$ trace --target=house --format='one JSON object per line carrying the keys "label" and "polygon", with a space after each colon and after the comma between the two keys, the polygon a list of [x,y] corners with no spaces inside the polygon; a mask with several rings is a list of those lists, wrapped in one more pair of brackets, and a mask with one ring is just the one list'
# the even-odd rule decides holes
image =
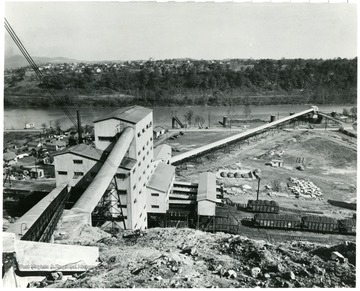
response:
{"label": "house", "polygon": [[273,159],[271,162],[271,166],[274,167],[283,167],[283,160],[281,159]]}
{"label": "house", "polygon": [[32,168],[29,173],[30,177],[34,179],[43,178],[44,176],[44,169],[34,168]]}
{"label": "house", "polygon": [[26,144],[28,148],[28,149],[37,148],[42,146],[42,143],[39,141],[31,141]]}
{"label": "house", "polygon": [[17,162],[17,155],[13,152],[9,151],[11,152],[7,152],[3,154],[3,160],[5,163],[5,164],[9,165],[13,164]]}
{"label": "house", "polygon": [[166,130],[161,126],[156,126],[153,130],[153,131],[155,138],[159,138],[161,135],[165,134]]}
{"label": "house", "polygon": [[44,144],[44,146],[49,152],[53,152],[61,150],[65,148],[66,147],[66,143],[64,141],[58,140],[54,140],[56,141],[49,142]]}

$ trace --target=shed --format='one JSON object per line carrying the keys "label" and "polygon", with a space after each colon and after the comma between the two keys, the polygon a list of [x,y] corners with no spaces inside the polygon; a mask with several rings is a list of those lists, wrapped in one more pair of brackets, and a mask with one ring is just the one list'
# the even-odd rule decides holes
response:
{"label": "shed", "polygon": [[199,174],[199,180],[197,197],[198,211],[198,215],[205,216],[215,216],[216,204],[216,174],[209,172]]}
{"label": "shed", "polygon": [[155,138],[159,138],[161,135],[165,134],[165,128],[164,128],[161,126],[156,126],[153,130],[153,132],[155,136]]}
{"label": "shed", "polygon": [[271,165],[274,167],[283,167],[283,160],[281,159],[274,159],[271,161]]}
{"label": "shed", "polygon": [[44,177],[44,170],[39,168],[32,168],[29,173],[31,178],[34,178],[35,179]]}

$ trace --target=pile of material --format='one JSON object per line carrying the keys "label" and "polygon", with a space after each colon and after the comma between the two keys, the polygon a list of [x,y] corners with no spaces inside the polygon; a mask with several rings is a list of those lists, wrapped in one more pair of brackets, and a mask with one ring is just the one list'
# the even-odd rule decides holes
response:
{"label": "pile of material", "polygon": [[[271,243],[249,239],[243,236],[220,233],[213,234],[191,229],[161,228],[147,229],[135,240],[130,240],[122,235],[110,238],[106,238],[94,243],[100,250],[100,265],[74,278],[55,283],[49,287],[88,288],[213,288],[250,288],[261,287],[265,288],[288,287],[306,288],[327,287],[355,287],[355,243],[330,246],[303,242]],[[336,261],[331,256],[335,250],[347,259],[342,262]]]}
{"label": "pile of material", "polygon": [[301,195],[301,196],[312,197],[318,197],[323,195],[322,191],[313,183],[309,180],[302,180],[295,178],[291,177],[289,178],[290,182],[288,186],[289,190],[298,197]]}

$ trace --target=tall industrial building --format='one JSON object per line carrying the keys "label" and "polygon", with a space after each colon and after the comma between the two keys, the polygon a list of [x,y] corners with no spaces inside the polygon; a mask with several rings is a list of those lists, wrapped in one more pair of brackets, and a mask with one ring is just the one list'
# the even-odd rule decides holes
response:
{"label": "tall industrial building", "polygon": [[[82,144],[71,147],[57,153],[54,157],[57,185],[66,182],[71,188],[79,183],[89,184],[106,162],[116,169],[112,184],[105,189],[97,189],[96,192],[101,191],[107,192],[115,190],[117,195],[111,197],[119,197],[117,201],[111,200],[113,213],[122,213],[124,221],[124,227],[128,229],[142,229],[147,227],[147,212],[166,212],[168,205],[169,194],[175,175],[175,167],[154,161],[153,144],[153,119],[152,110],[139,106],[133,106],[118,110],[104,117],[94,121],[95,141],[95,148]],[[116,141],[126,128],[130,128],[133,135],[132,140],[121,163],[111,165],[113,161],[107,159]],[[159,177],[165,170],[167,174],[164,180]],[[159,195],[155,202],[161,198],[156,205],[152,195]],[[154,190],[149,191],[148,185]],[[147,205],[148,200],[153,205]],[[116,149],[124,150],[121,146]],[[152,177],[155,170],[157,174]]]}

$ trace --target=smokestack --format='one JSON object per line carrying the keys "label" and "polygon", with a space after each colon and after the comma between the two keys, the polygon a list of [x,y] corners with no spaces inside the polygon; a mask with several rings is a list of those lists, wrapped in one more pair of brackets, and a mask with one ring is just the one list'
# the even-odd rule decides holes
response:
{"label": "smokestack", "polygon": [[81,120],[80,115],[80,111],[77,111],[77,115],[78,131],[78,142],[79,144],[83,143],[82,134]]}

